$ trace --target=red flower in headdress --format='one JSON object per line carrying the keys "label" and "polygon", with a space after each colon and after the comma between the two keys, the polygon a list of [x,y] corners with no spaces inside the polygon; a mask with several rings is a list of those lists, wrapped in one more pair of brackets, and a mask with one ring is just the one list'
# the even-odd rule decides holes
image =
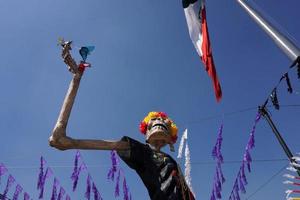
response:
{"label": "red flower in headdress", "polygon": [[146,134],[147,128],[147,122],[146,124],[143,120],[143,122],[141,122],[139,127],[140,131],[142,134]]}

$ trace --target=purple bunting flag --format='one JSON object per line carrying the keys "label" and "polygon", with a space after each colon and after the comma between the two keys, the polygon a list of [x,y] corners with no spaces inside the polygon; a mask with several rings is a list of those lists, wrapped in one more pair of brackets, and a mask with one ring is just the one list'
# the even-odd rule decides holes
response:
{"label": "purple bunting flag", "polygon": [[22,192],[23,188],[18,184],[17,185],[13,196],[13,200],[18,200],[18,197],[21,192]]}
{"label": "purple bunting flag", "polygon": [[71,200],[70,196],[68,195],[66,195],[66,199],[64,200]]}
{"label": "purple bunting flag", "polygon": [[90,174],[88,174],[87,179],[87,185],[85,194],[85,198],[89,200],[90,200],[91,186],[91,178]]}
{"label": "purple bunting flag", "polygon": [[39,199],[42,199],[43,197],[44,191],[44,187],[47,179],[51,176],[52,176],[53,173],[51,169],[48,167],[46,170],[46,171],[41,182],[40,192],[39,197]]}
{"label": "purple bunting flag", "polygon": [[0,163],[0,185],[1,183],[1,177],[8,171],[6,167],[5,168],[4,164]]}
{"label": "purple bunting flag", "polygon": [[248,184],[247,179],[245,173],[245,166],[243,161],[241,168],[240,169],[241,177],[245,186],[246,185]]}
{"label": "purple bunting flag", "polygon": [[247,150],[245,151],[243,160],[243,162],[244,160],[247,165],[248,171],[251,172],[251,168],[250,165],[252,161],[251,155],[250,154],[249,149],[245,149]]}
{"label": "purple bunting flag", "polygon": [[4,199],[5,199],[8,192],[10,188],[13,184],[15,181],[14,177],[11,175],[10,174],[7,180],[7,183],[4,191],[3,194]]}
{"label": "purple bunting flag", "polygon": [[221,194],[221,190],[220,185],[219,186],[217,182],[215,182],[215,185],[214,190],[217,198],[220,199],[222,198]]}
{"label": "purple bunting flag", "polygon": [[24,200],[29,200],[30,198],[29,194],[26,192],[24,194]]}
{"label": "purple bunting flag", "polygon": [[63,197],[65,194],[66,193],[63,187],[60,187],[59,193],[57,199],[58,200],[63,200]]}
{"label": "purple bunting flag", "polygon": [[74,168],[72,173],[71,178],[73,182],[73,191],[75,191],[77,186],[78,178],[80,171],[79,173],[80,168],[79,170],[78,167],[79,160],[81,157],[80,153],[77,149],[74,161]]}
{"label": "purple bunting flag", "polygon": [[92,188],[94,195],[94,200],[103,200],[95,184],[94,185],[94,181],[92,184]]}
{"label": "purple bunting flag", "polygon": [[211,199],[220,199],[222,198],[221,193],[222,189],[222,185],[225,181],[225,179],[222,170],[221,165],[223,162],[223,156],[221,150],[223,138],[222,136],[223,130],[223,123],[222,123],[219,129],[217,140],[213,148],[212,152],[212,156],[215,161],[216,159],[216,166],[214,180],[213,184],[213,188],[211,196]]}
{"label": "purple bunting flag", "polygon": [[42,155],[40,158],[40,172],[38,177],[37,188],[37,189],[41,189],[43,177],[44,177],[44,166],[46,162],[44,158],[43,157]]}
{"label": "purple bunting flag", "polygon": [[216,200],[215,195],[215,193],[214,188],[211,193],[211,195],[210,200]]}
{"label": "purple bunting flag", "polygon": [[113,181],[114,181],[115,173],[117,172],[118,164],[117,155],[115,150],[112,150],[111,153],[111,159],[112,165],[108,173],[107,178]]}
{"label": "purple bunting flag", "polygon": [[217,163],[217,169],[219,173],[221,180],[222,184],[224,184],[226,180],[225,179],[223,172],[222,173],[221,163]]}
{"label": "purple bunting flag", "polygon": [[51,200],[56,200],[57,198],[57,188],[59,184],[59,181],[55,178],[54,178],[52,191]]}
{"label": "purple bunting flag", "polygon": [[126,181],[125,177],[124,176],[123,183],[123,190],[124,198],[122,199],[127,200],[129,200],[128,196],[129,198],[129,191]]}
{"label": "purple bunting flag", "polygon": [[116,181],[115,190],[115,197],[118,197],[119,195],[120,188],[119,187],[121,172],[120,174],[121,170],[119,168],[117,177]]}
{"label": "purple bunting flag", "polygon": [[73,191],[77,190],[76,189],[79,178],[79,176],[81,172],[82,171],[87,169],[86,165],[84,164],[86,163],[82,163],[79,168],[74,175],[73,173],[71,178],[73,181]]}
{"label": "purple bunting flag", "polygon": [[245,186],[244,188],[244,183],[243,183],[241,175],[240,174],[238,179],[239,181],[239,187],[242,193],[246,193]]}

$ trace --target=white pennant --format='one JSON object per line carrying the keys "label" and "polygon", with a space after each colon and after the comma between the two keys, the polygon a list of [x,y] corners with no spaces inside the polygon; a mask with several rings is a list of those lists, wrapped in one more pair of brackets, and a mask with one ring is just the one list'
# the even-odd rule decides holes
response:
{"label": "white pennant", "polygon": [[291,190],[287,190],[285,191],[286,195],[286,199],[289,199],[289,197],[293,191]]}
{"label": "white pennant", "polygon": [[284,181],[283,184],[293,184],[293,182],[291,181]]}
{"label": "white pennant", "polygon": [[293,167],[290,166],[286,168],[288,170],[293,172],[297,172],[297,170]]}
{"label": "white pennant", "polygon": [[294,156],[291,158],[297,161],[300,161],[300,157],[296,156]]}
{"label": "white pennant", "polygon": [[298,164],[293,162],[291,163],[290,164],[295,167],[300,168],[300,164]]}
{"label": "white pennant", "polygon": [[290,178],[291,179],[295,179],[295,176],[293,176],[289,174],[284,174],[283,177]]}

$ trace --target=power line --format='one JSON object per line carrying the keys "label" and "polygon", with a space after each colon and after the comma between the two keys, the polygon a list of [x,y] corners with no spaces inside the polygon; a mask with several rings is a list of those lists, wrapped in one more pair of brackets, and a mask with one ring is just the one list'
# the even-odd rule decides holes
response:
{"label": "power line", "polygon": [[289,165],[284,165],[284,167],[283,167],[273,175],[264,183],[256,189],[253,193],[249,195],[246,199],[247,200],[251,198],[257,193],[261,190],[267,185],[277,176],[284,170],[285,170],[285,168]]}
{"label": "power line", "polygon": [[[273,162],[281,162],[285,161],[284,162],[288,161],[288,159],[260,159],[256,160],[252,160],[253,163],[258,163]],[[190,164],[195,165],[206,165],[215,164],[215,161],[208,161],[206,162],[193,162]],[[237,164],[243,162],[240,160],[231,160],[227,161],[224,161],[223,164]]]}
{"label": "power line", "polygon": [[[257,110],[258,110],[258,106],[254,107],[250,107],[238,110],[225,113],[221,114],[215,115],[210,116],[201,118],[198,120],[188,122],[185,124],[196,124],[205,121],[207,121],[215,119],[222,117],[234,115],[239,114],[250,111]],[[285,108],[292,107],[300,107],[300,104],[289,104],[285,105],[280,105],[282,108],[287,107]],[[270,106],[266,106],[267,108],[274,107],[270,105],[268,105]]]}
{"label": "power line", "polygon": [[[285,162],[289,160],[287,159],[279,158],[281,159],[262,159],[252,160],[253,163],[258,163],[275,162]],[[7,169],[36,169],[39,167],[37,166],[6,166]],[[215,165],[215,161],[201,161],[197,162],[193,162],[190,164],[195,165]],[[49,165],[49,167],[54,168],[72,168],[75,166],[71,165]],[[88,168],[94,168],[101,167],[112,166],[108,164],[99,164],[97,165],[87,165]],[[243,162],[240,160],[227,160],[229,161],[224,161],[224,164],[235,164]]]}

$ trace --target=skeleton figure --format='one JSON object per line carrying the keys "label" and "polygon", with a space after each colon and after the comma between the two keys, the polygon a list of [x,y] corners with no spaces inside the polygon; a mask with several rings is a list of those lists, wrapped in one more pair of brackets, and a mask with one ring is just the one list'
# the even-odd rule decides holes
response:
{"label": "skeleton figure", "polygon": [[161,148],[169,144],[172,151],[173,145],[176,141],[177,137],[177,127],[169,117],[163,112],[150,112],[140,125],[140,130],[146,137],[146,144],[141,143],[129,137],[125,136],[119,141],[96,140],[82,139],[74,139],[67,136],[66,131],[69,117],[71,112],[84,70],[77,65],[70,53],[71,47],[71,42],[65,42],[61,44],[63,48],[62,55],[64,61],[73,75],[68,91],[65,98],[57,121],[49,141],[50,146],[54,147],[60,150],[76,149],[111,150],[116,150],[121,158],[128,166],[136,171],[145,185],[152,200],[195,200],[183,177],[180,169],[176,162],[167,154],[162,152]]}

